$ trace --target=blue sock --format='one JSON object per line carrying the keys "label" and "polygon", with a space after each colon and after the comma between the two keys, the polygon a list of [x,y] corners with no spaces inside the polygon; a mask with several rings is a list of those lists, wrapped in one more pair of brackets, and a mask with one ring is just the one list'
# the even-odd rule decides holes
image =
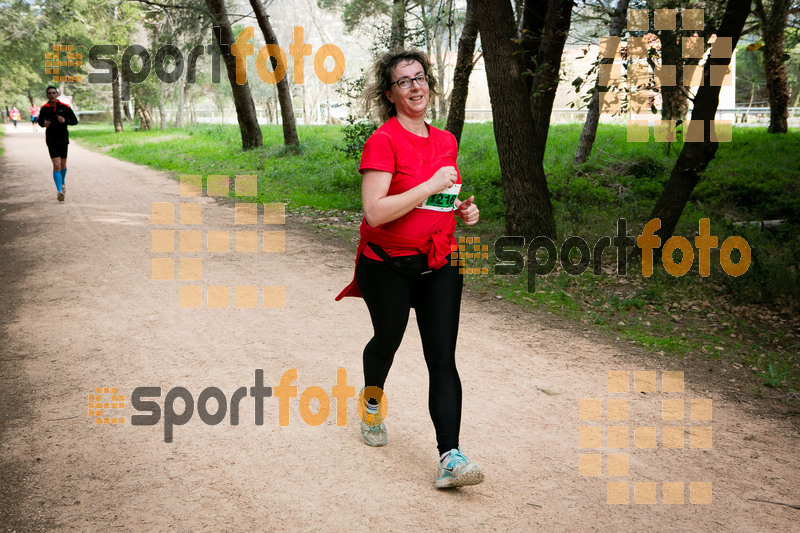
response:
{"label": "blue sock", "polygon": [[63,185],[61,171],[53,171],[53,178],[58,192],[62,192],[62,183]]}
{"label": "blue sock", "polygon": [[67,170],[66,168],[62,169],[61,168],[60,175],[61,173],[62,187],[65,183],[65,178]]}

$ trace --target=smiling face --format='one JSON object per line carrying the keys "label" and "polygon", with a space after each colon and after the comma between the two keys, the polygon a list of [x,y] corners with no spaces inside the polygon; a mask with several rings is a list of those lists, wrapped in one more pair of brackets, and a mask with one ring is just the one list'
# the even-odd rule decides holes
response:
{"label": "smiling face", "polygon": [[[411,87],[402,90],[396,83],[392,85],[390,90],[385,91],[386,98],[395,105],[396,112],[398,116],[402,115],[410,118],[417,119],[424,117],[429,101],[429,89],[428,85],[423,85],[413,82]],[[408,78],[412,79],[425,74],[423,67],[417,60],[400,62],[393,70],[391,82],[394,82],[401,78]]]}

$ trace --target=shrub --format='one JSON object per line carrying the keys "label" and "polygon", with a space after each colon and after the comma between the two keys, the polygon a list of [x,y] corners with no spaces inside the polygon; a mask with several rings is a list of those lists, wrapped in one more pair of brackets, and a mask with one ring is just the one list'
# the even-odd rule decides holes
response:
{"label": "shrub", "polygon": [[347,159],[359,159],[365,143],[377,128],[373,123],[367,120],[358,120],[350,114],[347,120],[348,124],[343,126],[342,130],[344,135],[344,146],[337,148],[344,152]]}

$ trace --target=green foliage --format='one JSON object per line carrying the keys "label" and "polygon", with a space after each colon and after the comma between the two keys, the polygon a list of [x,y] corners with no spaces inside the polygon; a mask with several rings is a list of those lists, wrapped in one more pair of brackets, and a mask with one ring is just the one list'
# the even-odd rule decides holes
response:
{"label": "green foliage", "polygon": [[352,31],[366,19],[372,17],[379,15],[387,15],[391,13],[391,2],[386,0],[319,0],[320,7],[331,10],[341,10],[344,23],[347,31]]}
{"label": "green foliage", "polygon": [[358,121],[351,115],[348,118],[348,124],[342,128],[343,136],[343,146],[338,148],[345,153],[345,157],[352,160],[359,160],[365,143],[377,128],[372,122],[364,120]]}
{"label": "green foliage", "polygon": [[758,106],[767,101],[767,94],[764,70],[763,65],[763,54],[761,50],[748,49],[748,44],[741,44],[737,46],[736,61],[736,102],[740,105],[748,105],[751,101]]}
{"label": "green foliage", "polygon": [[61,67],[61,75],[74,75],[84,73],[84,80],[79,83],[54,83],[51,75],[45,75],[45,53],[52,52],[52,45],[73,45],[76,51],[87,51],[93,44],[130,44],[130,36],[140,11],[135,3],[118,0],[43,0],[39,2],[29,2],[22,0],[0,2],[0,18],[4,21],[3,30],[0,34],[0,99],[15,103],[18,107],[27,109],[29,92],[38,106],[45,101],[45,87],[51,83],[61,87],[62,93],[72,96],[78,107],[89,108],[105,102],[107,86],[88,83],[85,76],[86,67]]}
{"label": "green foliage", "polygon": [[361,115],[353,108],[358,102],[366,84],[366,75],[363,68],[357,78],[342,78],[335,88],[336,92],[343,96],[346,100],[349,112],[346,121],[346,125],[342,128],[343,136],[343,145],[336,148],[344,152],[346,159],[355,160],[360,158],[364,144],[377,128],[368,118]]}
{"label": "green foliage", "polygon": [[[757,42],[749,45],[745,43],[737,46],[736,63],[736,100],[738,105],[746,105],[752,101],[756,107],[767,105],[768,97],[763,61],[764,53],[763,43]],[[784,58],[790,95],[793,100],[789,105],[795,107],[800,105],[800,34],[795,28],[787,27],[784,36]]]}
{"label": "green foliage", "polygon": [[[36,22],[43,18],[38,9],[23,1],[0,2],[0,17],[3,21],[3,30],[0,34],[0,99],[9,106],[16,105],[22,110],[28,107],[26,93],[31,89],[37,98],[43,99],[45,83],[44,68],[44,55],[47,50],[47,42],[51,33]],[[34,66],[43,67],[38,69]]]}
{"label": "green foliage", "polygon": [[789,365],[769,362],[767,368],[764,372],[757,373],[757,376],[762,379],[765,385],[772,388],[777,388],[790,376]]}
{"label": "green foliage", "polygon": [[800,135],[791,132],[778,142],[771,142],[763,128],[734,129],[733,142],[721,144],[717,156],[707,170],[712,174],[701,181],[696,188],[692,197],[692,201],[707,202],[713,208],[722,210],[729,206],[735,206],[737,211],[750,220],[791,219],[797,217],[800,212],[800,187],[798,177],[800,171],[797,156],[800,151]]}

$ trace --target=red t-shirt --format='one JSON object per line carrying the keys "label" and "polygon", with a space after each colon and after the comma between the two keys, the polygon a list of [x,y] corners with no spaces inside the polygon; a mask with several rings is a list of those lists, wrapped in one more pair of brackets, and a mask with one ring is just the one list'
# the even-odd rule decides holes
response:
{"label": "red t-shirt", "polygon": [[[359,172],[370,169],[392,173],[392,178],[387,195],[400,194],[426,181],[442,167],[455,166],[458,176],[457,184],[461,184],[461,178],[457,166],[457,143],[454,136],[449,132],[427,125],[429,137],[422,137],[411,133],[402,126],[396,117],[392,117],[373,133],[364,145]],[[377,227],[385,231],[407,237],[418,238],[424,237],[448,227],[454,218],[453,210],[443,211],[415,208],[407,214]],[[421,252],[400,248],[383,247],[390,256],[413,255]],[[368,246],[363,250],[364,255],[372,259],[381,260]],[[453,245],[456,238],[452,237]]]}

